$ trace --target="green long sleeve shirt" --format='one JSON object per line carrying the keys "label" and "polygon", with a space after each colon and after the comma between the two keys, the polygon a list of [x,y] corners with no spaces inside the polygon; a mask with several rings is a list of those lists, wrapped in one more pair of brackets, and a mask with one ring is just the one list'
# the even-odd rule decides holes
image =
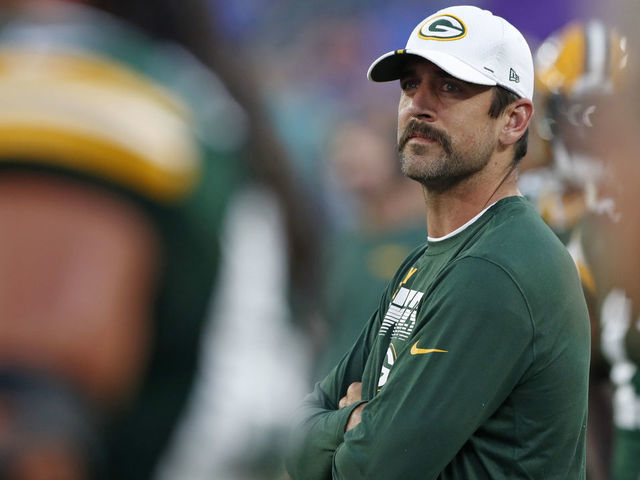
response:
{"label": "green long sleeve shirt", "polygon": [[[406,259],[383,296],[379,306],[350,351],[305,400],[295,416],[293,439],[296,451],[287,461],[292,479],[310,480],[319,479],[574,479],[585,478],[585,439],[590,338],[588,315],[576,269],[568,253],[524,198],[511,196],[498,202],[460,233],[440,241],[430,241]],[[361,381],[364,405],[361,424],[345,434],[345,425],[355,405],[338,410],[338,402],[352,382]]]}

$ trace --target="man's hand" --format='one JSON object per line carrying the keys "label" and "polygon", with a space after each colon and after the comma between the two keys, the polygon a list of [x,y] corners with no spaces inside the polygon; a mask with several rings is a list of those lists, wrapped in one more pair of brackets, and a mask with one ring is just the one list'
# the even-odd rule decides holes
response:
{"label": "man's hand", "polygon": [[[362,382],[353,382],[348,388],[345,396],[340,399],[339,404],[339,408],[344,408],[361,401],[362,386]],[[361,421],[361,413],[366,403],[363,403],[357,407],[351,412],[345,430],[347,432],[357,426]]]}
{"label": "man's hand", "polygon": [[340,399],[339,404],[339,408],[347,407],[357,402],[361,401],[362,386],[362,382],[353,382],[348,388],[345,396]]}

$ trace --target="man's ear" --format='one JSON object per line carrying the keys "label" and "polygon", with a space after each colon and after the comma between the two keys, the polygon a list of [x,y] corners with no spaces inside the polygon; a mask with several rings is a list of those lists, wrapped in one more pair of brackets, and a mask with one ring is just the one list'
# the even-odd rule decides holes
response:
{"label": "man's ear", "polygon": [[533,114],[533,105],[531,101],[524,98],[520,98],[508,106],[503,115],[506,120],[500,133],[499,140],[503,145],[507,146],[515,144],[522,136],[525,132],[529,124]]}

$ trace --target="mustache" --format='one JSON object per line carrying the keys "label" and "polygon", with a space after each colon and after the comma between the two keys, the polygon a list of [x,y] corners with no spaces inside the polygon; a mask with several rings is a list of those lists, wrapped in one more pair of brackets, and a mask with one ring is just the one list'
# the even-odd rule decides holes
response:
{"label": "mustache", "polygon": [[402,152],[407,142],[413,137],[419,137],[434,141],[440,144],[446,153],[450,154],[452,150],[450,136],[444,132],[428,124],[412,118],[405,127],[398,141],[398,152]]}

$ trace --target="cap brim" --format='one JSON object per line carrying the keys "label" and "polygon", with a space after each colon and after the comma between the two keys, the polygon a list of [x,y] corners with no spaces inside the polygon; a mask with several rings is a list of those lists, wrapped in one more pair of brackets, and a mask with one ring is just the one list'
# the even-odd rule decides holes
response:
{"label": "cap brim", "polygon": [[373,62],[368,71],[367,76],[371,81],[378,82],[385,82],[399,79],[406,62],[413,56],[417,56],[432,62],[446,72],[454,77],[467,82],[483,85],[497,85],[496,81],[453,56],[439,51],[407,49],[393,51],[386,53]]}

